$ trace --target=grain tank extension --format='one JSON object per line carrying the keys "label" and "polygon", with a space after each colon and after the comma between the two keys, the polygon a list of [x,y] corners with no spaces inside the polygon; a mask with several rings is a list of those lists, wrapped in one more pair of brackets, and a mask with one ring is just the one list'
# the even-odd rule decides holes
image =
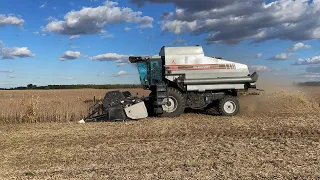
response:
{"label": "grain tank extension", "polygon": [[[251,76],[247,65],[230,61],[217,57],[210,57],[205,55],[202,46],[170,47],[163,46],[157,56],[133,56],[129,57],[129,61],[137,65],[138,70],[141,83],[144,89],[152,91],[148,97],[141,99],[128,95],[126,99],[131,98],[129,101],[123,99],[125,96],[118,92],[112,92],[123,98],[116,98],[111,102],[115,105],[110,107],[110,94],[107,93],[105,99],[109,99],[101,103],[99,109],[103,109],[100,114],[105,115],[114,119],[132,119],[132,111],[135,111],[135,119],[141,119],[148,116],[169,117],[176,117],[181,115],[186,109],[203,110],[226,116],[233,116],[239,113],[240,107],[238,99],[238,90],[247,90],[251,88],[255,89],[259,75],[255,71]],[[117,107],[117,109],[112,110],[112,107]],[[127,109],[130,108],[131,115]],[[94,118],[91,114],[90,118]]]}

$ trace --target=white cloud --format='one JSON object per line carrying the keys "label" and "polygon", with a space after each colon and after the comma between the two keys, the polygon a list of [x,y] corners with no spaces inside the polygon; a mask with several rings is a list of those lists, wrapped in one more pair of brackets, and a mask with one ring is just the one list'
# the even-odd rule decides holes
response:
{"label": "white cloud", "polygon": [[4,45],[2,41],[0,41],[0,48]]}
{"label": "white cloud", "polygon": [[37,32],[34,32],[32,33],[36,35],[40,33],[36,31]]}
{"label": "white cloud", "polygon": [[70,80],[74,80],[76,78],[72,77],[68,77],[65,79]]}
{"label": "white cloud", "polygon": [[66,51],[63,56],[60,57],[60,60],[72,60],[77,59],[81,57],[81,53],[80,52]]}
{"label": "white cloud", "polygon": [[24,58],[29,57],[33,57],[37,55],[33,53],[27,48],[29,47],[2,47],[4,48],[0,48],[0,55],[1,59],[14,59],[15,57]]}
{"label": "white cloud", "polygon": [[177,34],[189,33],[195,35],[210,34],[206,39],[208,44],[223,42],[232,44],[240,42],[244,40],[252,40],[257,43],[273,39],[300,41],[320,38],[320,22],[318,17],[320,16],[320,0],[315,0],[308,2],[308,0],[276,0],[267,2],[263,0],[239,1],[241,0],[203,0],[195,2],[195,0],[130,0],[137,5],[142,5],[148,2],[161,4],[168,3],[174,4],[176,8],[176,12],[166,12],[161,18],[161,22],[162,30]]}
{"label": "white cloud", "polygon": [[129,31],[132,29],[128,27],[125,27],[124,30],[128,32]]}
{"label": "white cloud", "polygon": [[114,38],[114,34],[112,34],[104,33],[101,37],[102,39],[109,38]]}
{"label": "white cloud", "polygon": [[262,53],[258,53],[260,54],[256,54],[255,57],[257,59],[261,58],[262,57]]}
{"label": "white cloud", "polygon": [[104,27],[109,24],[116,24],[124,22],[128,23],[132,23],[141,24],[137,27],[142,28],[152,28],[153,18],[148,16],[141,16],[142,12],[138,11],[137,13],[130,8],[126,8],[118,7],[118,3],[111,1],[107,1],[102,5],[94,8],[90,7],[84,7],[78,11],[72,11],[68,13],[64,16],[64,20],[56,20],[49,23],[43,30],[49,32],[66,35],[94,34],[100,33],[104,33]]}
{"label": "white cloud", "polygon": [[73,49],[79,49],[80,47],[73,45],[70,47]]}
{"label": "white cloud", "polygon": [[181,39],[177,39],[173,41],[172,44],[176,45],[181,44],[186,44],[186,40]]}
{"label": "white cloud", "polygon": [[124,55],[113,53],[105,53],[107,54],[102,54],[92,57],[90,57],[91,60],[108,61],[115,61],[117,63],[125,63],[129,62],[129,56],[131,55]]}
{"label": "white cloud", "polygon": [[266,66],[250,66],[249,69],[251,71],[270,71],[270,69]]}
{"label": "white cloud", "polygon": [[0,27],[3,26],[10,25],[22,27],[22,26],[24,22],[24,20],[20,18],[13,15],[5,16],[7,15],[1,14],[0,15]]}
{"label": "white cloud", "polygon": [[291,64],[294,65],[309,65],[316,64],[320,64],[320,56],[314,56],[316,57],[308,58],[304,59],[300,58],[298,60]]}
{"label": "white cloud", "polygon": [[117,63],[117,65],[115,66],[120,67],[124,66],[128,63]]}
{"label": "white cloud", "polygon": [[13,73],[13,71],[5,70],[0,70],[0,73]]}
{"label": "white cloud", "polygon": [[286,54],[288,53],[282,53],[280,54],[279,54],[273,57],[269,58],[269,60],[286,60],[295,55],[291,53]]}
{"label": "white cloud", "polygon": [[70,40],[76,39],[80,37],[80,35],[73,35],[69,37],[69,41]]}
{"label": "white cloud", "polygon": [[310,45],[306,45],[303,43],[300,42],[287,49],[287,51],[289,51],[293,52],[303,48],[306,48],[307,49],[312,47]]}
{"label": "white cloud", "polygon": [[102,72],[97,75],[98,76],[104,76],[105,72]]}
{"label": "white cloud", "polygon": [[50,16],[45,20],[50,21],[56,21],[57,19],[51,16]]}
{"label": "white cloud", "polygon": [[123,75],[127,75],[129,74],[125,71],[119,71],[118,73],[114,75],[114,77],[125,76]]}
{"label": "white cloud", "polygon": [[9,77],[7,78],[13,78],[11,79],[15,78],[15,76],[11,74],[7,76]]}
{"label": "white cloud", "polygon": [[40,8],[45,8],[47,3],[48,2],[44,2],[43,4],[38,7]]}

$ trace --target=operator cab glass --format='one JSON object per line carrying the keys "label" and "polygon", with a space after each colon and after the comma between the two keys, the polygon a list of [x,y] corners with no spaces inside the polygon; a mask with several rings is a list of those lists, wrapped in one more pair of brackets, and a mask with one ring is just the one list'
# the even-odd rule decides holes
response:
{"label": "operator cab glass", "polygon": [[162,59],[151,59],[153,60],[140,62],[137,63],[138,67],[141,84],[145,87],[149,87],[153,85],[162,84],[163,80],[163,74]]}
{"label": "operator cab glass", "polygon": [[147,63],[145,62],[139,62],[137,63],[140,77],[141,84],[145,87],[145,86],[149,86],[148,77],[148,70]]}
{"label": "operator cab glass", "polygon": [[162,63],[161,59],[159,60],[155,60],[150,62],[151,81],[151,85],[154,85],[161,84],[163,80],[162,75]]}

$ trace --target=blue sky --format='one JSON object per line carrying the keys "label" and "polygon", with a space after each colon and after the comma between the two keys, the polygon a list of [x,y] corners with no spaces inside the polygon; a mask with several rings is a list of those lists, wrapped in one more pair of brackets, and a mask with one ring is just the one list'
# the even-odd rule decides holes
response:
{"label": "blue sky", "polygon": [[169,0],[165,1],[157,0],[121,0],[116,1],[88,0],[67,1],[63,0],[34,0],[30,1],[16,0],[2,0],[0,4],[0,87],[8,87],[25,86],[30,83],[38,85],[57,84],[103,84],[126,83],[139,83],[137,71],[127,60],[129,55],[152,55],[157,54],[162,46],[202,45],[207,56],[221,56],[225,59],[250,65],[250,70],[277,76],[288,75],[295,80],[320,80],[320,45],[318,40],[320,36],[320,22],[317,18],[320,14],[320,1],[289,0],[273,1],[255,0],[246,2],[214,0],[202,0],[195,4],[190,0]]}

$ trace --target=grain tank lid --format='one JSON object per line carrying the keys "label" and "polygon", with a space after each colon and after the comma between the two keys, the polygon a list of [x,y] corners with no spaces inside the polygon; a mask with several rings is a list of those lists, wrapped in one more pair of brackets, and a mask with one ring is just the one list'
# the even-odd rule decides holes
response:
{"label": "grain tank lid", "polygon": [[176,55],[204,55],[204,52],[202,46],[191,46],[173,47],[167,47],[163,46],[160,51],[159,55],[161,56]]}

